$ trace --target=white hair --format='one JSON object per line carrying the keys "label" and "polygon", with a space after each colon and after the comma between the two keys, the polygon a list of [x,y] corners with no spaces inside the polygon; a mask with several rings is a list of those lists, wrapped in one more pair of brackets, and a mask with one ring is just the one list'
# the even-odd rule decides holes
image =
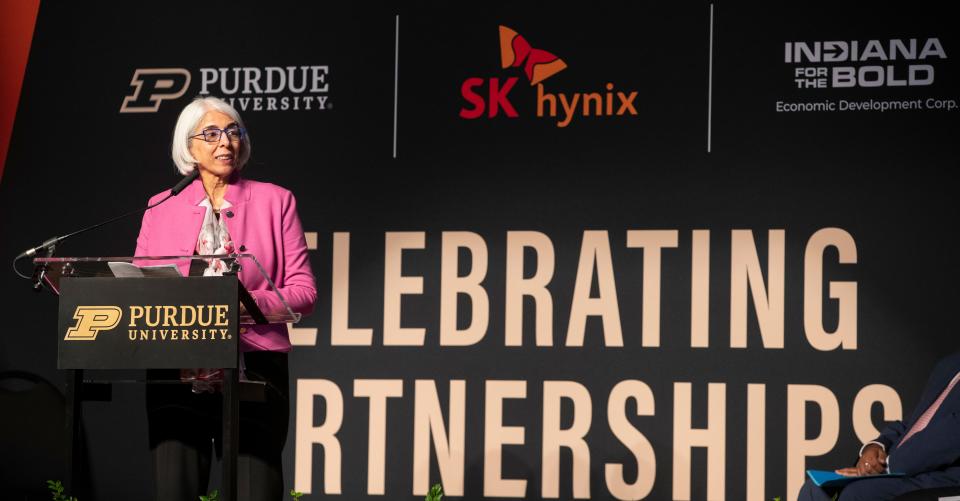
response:
{"label": "white hair", "polygon": [[[195,135],[195,130],[207,112],[212,111],[218,111],[229,116],[236,122],[238,126],[245,129],[243,122],[235,108],[225,101],[216,97],[197,97],[183,109],[179,116],[175,127],[171,150],[174,163],[181,174],[187,175],[196,169],[197,160],[193,157],[190,151],[190,136]],[[242,169],[249,159],[251,150],[250,135],[244,132],[237,160],[237,170]]]}

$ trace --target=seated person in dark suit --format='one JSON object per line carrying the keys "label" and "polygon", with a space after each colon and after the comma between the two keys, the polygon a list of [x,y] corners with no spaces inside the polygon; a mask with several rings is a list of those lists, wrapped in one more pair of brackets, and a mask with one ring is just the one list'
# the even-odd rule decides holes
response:
{"label": "seated person in dark suit", "polygon": [[[940,361],[933,370],[918,404],[907,420],[894,422],[887,426],[876,439],[862,446],[856,466],[840,469],[837,473],[850,476],[866,476],[889,472],[902,474],[905,476],[867,479],[850,483],[839,492],[838,501],[868,500],[873,501],[890,500],[899,495],[916,490],[960,485],[960,390],[957,386],[960,379],[960,353],[955,353]],[[800,491],[798,501],[811,501],[830,500],[835,493],[817,487],[808,479]]]}

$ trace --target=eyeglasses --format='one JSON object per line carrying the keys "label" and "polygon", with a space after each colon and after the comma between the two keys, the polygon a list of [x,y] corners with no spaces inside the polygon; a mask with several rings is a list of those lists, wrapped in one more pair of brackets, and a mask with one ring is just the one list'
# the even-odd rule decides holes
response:
{"label": "eyeglasses", "polygon": [[189,137],[192,138],[200,138],[207,142],[219,142],[223,133],[226,133],[229,141],[239,141],[245,133],[245,129],[238,127],[232,126],[225,129],[213,128],[204,129],[201,133]]}

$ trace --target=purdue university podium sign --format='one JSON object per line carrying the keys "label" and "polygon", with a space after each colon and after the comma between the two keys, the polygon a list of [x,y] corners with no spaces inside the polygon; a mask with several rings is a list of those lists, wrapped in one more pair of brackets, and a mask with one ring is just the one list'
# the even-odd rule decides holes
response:
{"label": "purdue university podium sign", "polygon": [[202,367],[236,368],[238,344],[238,282],[235,276],[218,277],[154,278],[64,278],[61,282],[61,293],[59,307],[59,332],[58,369],[132,369]]}

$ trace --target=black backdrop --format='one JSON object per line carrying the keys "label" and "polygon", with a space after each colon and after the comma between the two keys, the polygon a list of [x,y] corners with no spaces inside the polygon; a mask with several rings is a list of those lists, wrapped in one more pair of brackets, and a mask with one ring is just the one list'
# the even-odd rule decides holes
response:
{"label": "black backdrop", "polygon": [[[651,444],[655,469],[646,499],[762,499],[793,494],[800,469],[842,466],[852,461],[861,440],[854,431],[853,400],[868,384],[890,387],[908,413],[933,362],[957,347],[953,331],[955,218],[950,170],[957,167],[955,31],[938,5],[878,7],[807,4],[788,7],[737,2],[623,3],[354,4],[350,8],[326,3],[80,4],[42,3],[0,195],[3,254],[9,257],[45,239],[136,206],[178,178],[167,153],[177,112],[201,90],[202,68],[326,67],[325,93],[282,91],[276,97],[325,96],[325,110],[241,110],[254,145],[246,176],[287,186],[296,194],[305,231],[317,236],[311,256],[320,292],[317,310],[300,327],[318,329],[315,342],[301,340],[292,353],[291,429],[285,457],[286,483],[317,498],[325,491],[325,461],[339,464],[343,499],[367,499],[369,399],[354,396],[355,380],[401,380],[402,396],[387,400],[385,493],[390,499],[415,497],[414,466],[429,467],[431,483],[443,481],[452,497],[477,498],[484,496],[491,380],[521,381],[527,397],[503,400],[502,425],[525,428],[524,445],[503,445],[502,479],[526,479],[525,498],[543,498],[545,381],[571,381],[583,386],[590,401],[561,399],[560,427],[573,427],[575,408],[593,419],[583,440],[589,449],[589,495],[610,499],[604,464],[623,463],[625,482],[635,481],[638,463],[608,426],[607,397],[618,382],[637,379],[649,387],[656,405],[651,415],[638,416],[633,400],[617,409]],[[142,398],[137,387],[117,387],[113,404],[86,403],[96,499],[146,497],[151,488]],[[479,234],[488,253],[483,287],[489,299],[489,324],[481,341],[470,346],[440,346],[441,245],[446,231]],[[552,346],[536,346],[533,299],[524,298],[523,346],[505,346],[507,234],[511,231],[540,231],[553,243]],[[537,91],[518,68],[500,68],[500,24],[562,59],[568,67],[541,84],[552,95],[611,91],[635,92],[636,115],[578,116],[561,128],[557,118],[537,116]],[[783,229],[783,348],[765,346],[751,293],[747,293],[747,347],[731,348],[732,241],[736,230],[750,230],[767,290],[771,290],[768,256]],[[836,329],[839,307],[828,293],[829,281],[855,282],[856,349],[817,350],[806,340],[804,318],[805,249],[811,236],[825,228],[839,228],[855,242],[855,263],[841,264],[834,246],[823,252],[823,327]],[[31,294],[28,284],[8,273],[3,284],[8,328],[0,340],[0,368],[31,370],[59,383],[55,364],[55,297]],[[414,464],[414,435],[416,380],[434,380],[449,433],[450,380],[465,380],[465,435],[462,491],[440,475],[431,441],[429,466]],[[597,315],[587,316],[583,346],[567,346],[567,331],[585,234],[609,245],[623,347],[604,345],[610,330]],[[384,346],[385,242],[391,232],[422,232],[426,248],[402,252],[402,275],[423,278],[423,293],[402,296],[401,324],[426,329],[423,346]],[[783,61],[786,42],[876,41],[887,51],[892,40],[936,40],[943,56],[797,64]],[[797,67],[892,67],[897,79],[917,63],[932,66],[935,77],[930,85],[798,89],[793,76]],[[676,247],[662,249],[659,346],[641,345],[645,250],[627,247],[628,230],[676,230]],[[296,447],[311,448],[295,423],[308,398],[317,404],[303,426],[321,426],[332,405],[322,397],[297,396],[297,382],[331,381],[343,396],[343,424],[337,432],[342,458],[316,445],[308,461],[295,460]],[[120,113],[136,69],[183,68],[193,76],[182,97],[161,101],[156,113]],[[333,258],[335,233],[349,236],[349,326],[372,328],[372,346],[341,346],[332,341]],[[693,429],[708,426],[708,383],[725,385],[709,407],[720,406],[726,422],[718,436],[725,449],[713,469],[725,482],[709,484],[706,448],[676,448],[678,412],[691,412]],[[709,347],[691,347],[693,230],[709,230]],[[468,77],[501,83],[518,78],[506,97],[520,115],[463,119],[459,111],[472,106],[460,90]],[[59,247],[59,255],[124,255],[132,252],[139,222],[128,220]],[[748,491],[747,395],[750,384],[764,384],[762,484]],[[777,103],[870,102],[921,100],[917,110],[777,112]],[[788,386],[798,395],[813,385],[826,388],[836,399],[839,417],[821,423],[820,407],[812,403],[788,419]],[[831,424],[840,430],[825,450],[789,465],[800,449],[787,445],[789,419],[811,440]],[[557,496],[576,497],[574,455],[562,448]],[[587,260],[584,279],[593,297],[612,298]],[[471,325],[473,300],[459,294],[459,328]],[[465,277],[479,261],[461,248],[458,274]],[[884,421],[882,405],[867,406],[874,428]],[[954,102],[954,110],[926,108],[929,98]],[[674,471],[679,456],[691,457],[690,473]],[[537,258],[527,249],[526,278],[534,275]],[[677,397],[690,382],[691,404]],[[271,97],[254,91],[229,98]]]}

